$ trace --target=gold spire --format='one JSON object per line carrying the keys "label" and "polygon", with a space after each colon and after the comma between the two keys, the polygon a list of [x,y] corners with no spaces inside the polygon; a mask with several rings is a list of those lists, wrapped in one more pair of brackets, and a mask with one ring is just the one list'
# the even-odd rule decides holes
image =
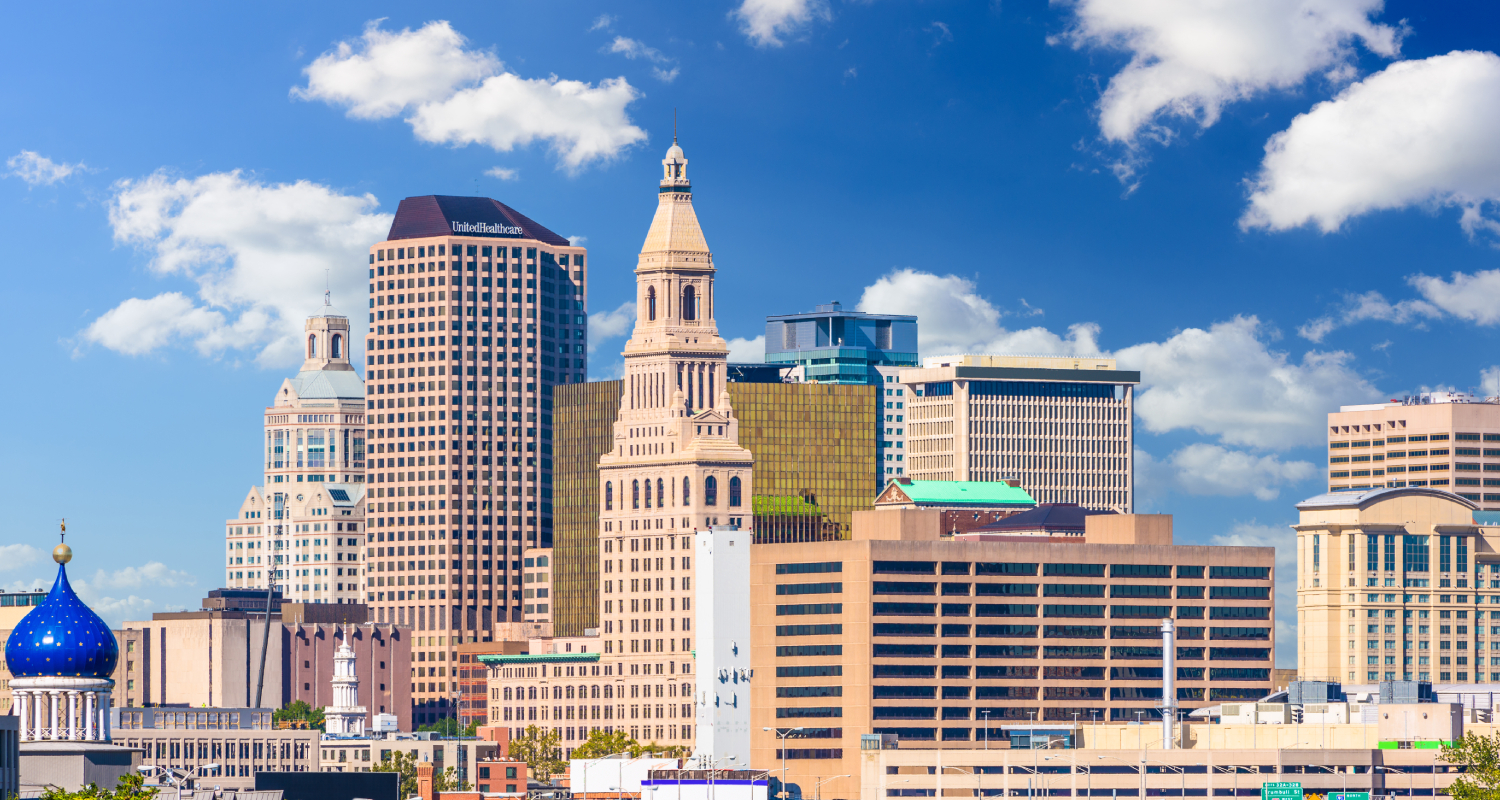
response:
{"label": "gold spire", "polygon": [[[55,562],[61,564],[66,564],[71,560],[72,554],[71,548],[64,543],[60,543],[52,552],[52,556]],[[66,530],[65,518],[60,521],[60,542],[64,542]]]}

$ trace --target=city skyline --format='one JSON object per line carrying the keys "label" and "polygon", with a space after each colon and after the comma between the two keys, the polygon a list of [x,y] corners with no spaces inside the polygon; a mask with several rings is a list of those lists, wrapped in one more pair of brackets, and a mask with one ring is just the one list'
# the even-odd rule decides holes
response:
{"label": "city skyline", "polygon": [[[1249,73],[1173,47],[1182,32],[1126,2],[1122,18],[1104,18],[1095,2],[925,6],[789,3],[778,8],[729,0],[721,4],[482,8],[452,3],[382,20],[356,6],[321,7],[293,20],[266,8],[236,21],[234,38],[203,35],[231,23],[215,9],[190,9],[168,22],[111,10],[68,22],[79,48],[67,59],[27,41],[0,58],[22,80],[6,88],[14,123],[0,137],[0,204],[20,262],[3,290],[13,378],[48,387],[53,399],[40,410],[9,394],[16,431],[4,482],[13,512],[1,544],[0,587],[29,585],[42,576],[50,526],[63,515],[111,568],[78,577],[79,593],[112,622],[188,605],[219,583],[224,505],[261,477],[251,458],[265,397],[301,360],[295,334],[329,287],[363,342],[364,254],[384,237],[400,200],[434,193],[492,196],[589,249],[590,380],[618,377],[649,193],[641,193],[671,135],[675,107],[725,279],[718,320],[735,360],[753,357],[767,316],[801,313],[837,299],[853,310],[919,316],[922,357],[960,352],[1107,355],[1143,375],[1137,406],[1137,509],[1175,513],[1185,543],[1290,543],[1295,504],[1325,487],[1324,415],[1339,408],[1438,387],[1481,388],[1493,379],[1495,251],[1488,204],[1500,195],[1479,155],[1460,157],[1491,123],[1457,110],[1500,75],[1489,8],[1338,2],[1344,16],[1277,18],[1277,4],[1201,17],[1263,66]],[[1319,143],[1363,119],[1382,132],[1406,113],[1444,123],[1406,159],[1407,182],[1318,173],[1319,197],[1289,197],[1287,183],[1317,162]],[[1397,152],[1374,133],[1344,155],[1371,164]],[[393,58],[427,68],[405,83],[369,79]],[[41,31],[63,24],[55,9],[32,8],[19,23]],[[1152,94],[1174,76],[1191,88],[1178,95]],[[107,480],[76,468],[99,464]],[[1295,604],[1278,597],[1283,622]]]}

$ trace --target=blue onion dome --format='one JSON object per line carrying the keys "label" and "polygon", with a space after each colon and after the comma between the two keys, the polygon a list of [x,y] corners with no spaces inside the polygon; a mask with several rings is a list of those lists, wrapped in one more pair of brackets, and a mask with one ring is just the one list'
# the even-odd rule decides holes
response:
{"label": "blue onion dome", "polygon": [[110,627],[78,597],[68,582],[65,565],[71,558],[71,548],[60,544],[52,553],[59,566],[57,578],[46,599],[24,616],[11,633],[5,647],[5,659],[15,678],[65,677],[111,679],[119,657],[118,645]]}

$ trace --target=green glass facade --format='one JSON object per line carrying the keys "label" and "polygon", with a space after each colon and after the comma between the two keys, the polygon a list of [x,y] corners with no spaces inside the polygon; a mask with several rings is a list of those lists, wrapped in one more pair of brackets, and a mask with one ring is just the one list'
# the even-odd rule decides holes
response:
{"label": "green glass facade", "polygon": [[623,382],[613,381],[558,385],[554,389],[555,439],[554,486],[553,616],[555,636],[580,636],[598,625],[598,500],[599,494],[598,461],[612,446],[612,426],[618,415]]}
{"label": "green glass facade", "polygon": [[[879,490],[876,467],[876,437],[881,387],[864,385],[757,383],[726,384],[740,425],[739,443],[754,455],[752,504],[755,514],[754,528],[757,542],[790,542],[848,538],[854,510],[869,509]],[[620,380],[559,386],[555,389],[556,417],[554,595],[554,635],[579,636],[598,625],[598,460],[611,446],[612,424],[617,417],[622,388]]]}

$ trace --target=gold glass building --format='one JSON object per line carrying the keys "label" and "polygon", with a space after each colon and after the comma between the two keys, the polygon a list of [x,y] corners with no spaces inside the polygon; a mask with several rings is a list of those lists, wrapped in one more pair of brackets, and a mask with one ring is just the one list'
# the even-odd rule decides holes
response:
{"label": "gold glass building", "polygon": [[[876,427],[880,386],[729,382],[727,388],[740,425],[739,444],[753,453],[752,504],[758,541],[789,542],[848,537],[854,511],[869,508],[880,488],[876,482]],[[599,456],[608,450],[623,387],[621,380],[558,387],[555,394],[557,431],[555,471],[554,632],[557,637],[581,636],[598,625]]]}

